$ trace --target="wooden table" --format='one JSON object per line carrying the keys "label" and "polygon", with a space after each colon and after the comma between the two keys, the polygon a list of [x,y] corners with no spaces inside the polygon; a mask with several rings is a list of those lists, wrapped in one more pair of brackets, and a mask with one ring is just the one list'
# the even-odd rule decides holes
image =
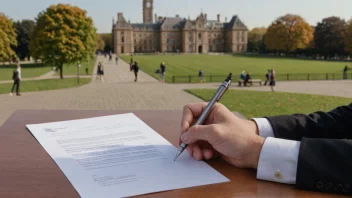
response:
{"label": "wooden table", "polygon": [[[126,113],[130,113],[131,111],[49,111],[21,110],[14,113],[0,129],[0,197],[24,197],[28,198],[49,197],[62,197],[67,198],[79,196],[69,181],[47,153],[26,128],[25,124],[33,124],[60,121]],[[194,198],[213,197],[332,197],[332,195],[305,191],[296,189],[292,186],[256,180],[256,172],[252,170],[238,169],[231,166],[222,161],[210,161],[210,165],[231,180],[232,182],[171,191],[146,195],[142,197],[161,197],[165,198],[182,197],[190,197]],[[181,115],[182,111],[132,111],[141,119],[170,142],[176,146],[178,141]]]}

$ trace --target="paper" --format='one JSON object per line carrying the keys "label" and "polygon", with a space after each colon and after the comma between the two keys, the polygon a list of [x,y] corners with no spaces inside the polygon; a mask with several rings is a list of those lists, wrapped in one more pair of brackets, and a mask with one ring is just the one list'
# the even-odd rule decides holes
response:
{"label": "paper", "polygon": [[118,115],[51,123],[32,125],[26,125],[39,142],[53,159],[63,172],[80,195],[85,198],[97,198],[122,197],[140,195],[150,193],[196,186],[225,182],[230,181],[204,162],[193,160],[186,151],[181,155],[175,163],[173,160],[177,150],[166,140],[133,114]]}

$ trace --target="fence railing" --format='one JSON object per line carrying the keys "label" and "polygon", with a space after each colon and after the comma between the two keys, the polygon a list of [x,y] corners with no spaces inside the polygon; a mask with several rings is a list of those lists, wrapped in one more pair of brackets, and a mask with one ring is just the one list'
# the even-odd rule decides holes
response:
{"label": "fence railing", "polygon": [[[276,74],[276,80],[279,81],[300,81],[321,80],[335,80],[352,79],[352,72],[348,72],[346,76],[343,72],[339,73],[319,73],[297,74],[289,74],[291,73],[283,74]],[[198,83],[201,81],[200,80],[199,76],[194,75],[191,75],[187,76],[172,76],[172,83]],[[224,81],[225,78],[226,80],[227,75],[204,75],[203,80],[207,83],[216,82],[220,82]],[[266,79],[265,75],[261,74],[251,74],[251,78],[254,79],[261,79],[262,81],[266,81]],[[240,79],[238,74],[238,76],[233,77],[234,82],[238,81]]]}

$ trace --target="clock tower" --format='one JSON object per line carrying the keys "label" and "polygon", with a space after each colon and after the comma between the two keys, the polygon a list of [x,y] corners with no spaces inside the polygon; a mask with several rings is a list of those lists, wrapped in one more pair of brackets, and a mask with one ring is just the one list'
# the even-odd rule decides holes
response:
{"label": "clock tower", "polygon": [[146,24],[152,24],[153,22],[153,0],[143,0],[143,23]]}

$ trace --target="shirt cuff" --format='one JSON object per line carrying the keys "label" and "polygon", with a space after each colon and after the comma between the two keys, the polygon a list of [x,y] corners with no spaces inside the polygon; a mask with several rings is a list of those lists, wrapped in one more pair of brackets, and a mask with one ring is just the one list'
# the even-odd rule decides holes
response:
{"label": "shirt cuff", "polygon": [[259,137],[260,136],[264,138],[271,137],[275,137],[274,134],[274,132],[271,124],[268,119],[264,118],[253,118],[252,120],[256,122],[258,129],[259,133]]}
{"label": "shirt cuff", "polygon": [[257,171],[257,179],[264,180],[281,183],[292,184],[296,184],[297,165],[300,146],[300,141],[294,141],[267,137],[261,151]]}

